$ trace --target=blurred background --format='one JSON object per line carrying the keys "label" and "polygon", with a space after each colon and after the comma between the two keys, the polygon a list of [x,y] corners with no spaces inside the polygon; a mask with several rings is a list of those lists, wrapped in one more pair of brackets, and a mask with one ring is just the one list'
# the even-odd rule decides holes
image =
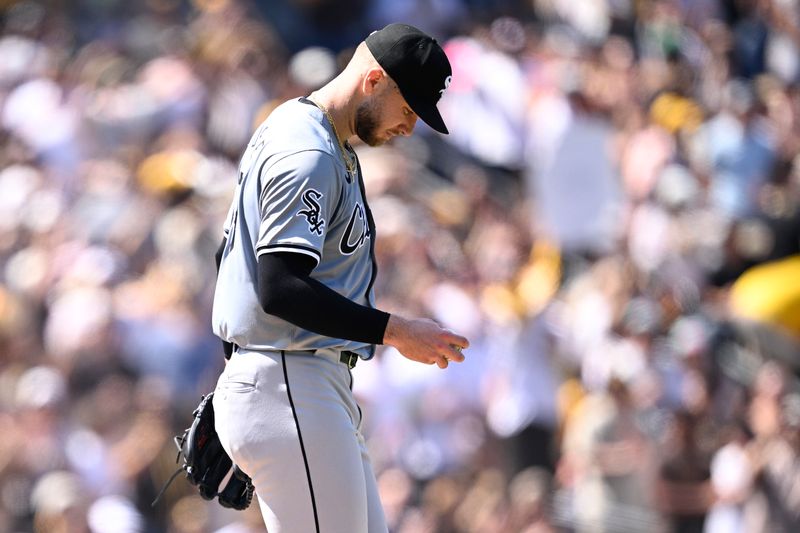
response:
{"label": "blurred background", "polygon": [[245,533],[264,530],[257,506],[238,514],[204,500],[180,477],[154,508],[149,504],[176,467],[172,437],[188,426],[201,395],[212,390],[223,365],[221,345],[210,332],[215,252],[235,183],[237,161],[255,127],[283,100],[309,93],[335,75],[367,33],[395,20],[416,25],[441,39],[453,65],[453,82],[440,104],[452,135],[440,136],[420,122],[415,136],[378,149],[358,147],[377,224],[379,307],[412,316],[430,316],[471,339],[466,362],[443,371],[410,362],[388,349],[353,371],[384,506],[392,532],[540,533],[545,532],[800,532],[800,1],[792,0],[126,0],[0,1],[0,530],[15,533]]}

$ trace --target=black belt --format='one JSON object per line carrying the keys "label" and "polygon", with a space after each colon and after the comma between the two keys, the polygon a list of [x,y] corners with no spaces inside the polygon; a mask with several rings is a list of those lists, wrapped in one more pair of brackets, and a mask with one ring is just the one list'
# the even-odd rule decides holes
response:
{"label": "black belt", "polygon": [[[348,351],[341,351],[339,361],[344,364],[350,369],[353,369],[356,365],[360,357],[356,352]],[[238,352],[241,347],[234,343],[233,346],[233,351]],[[315,353],[315,350],[296,350],[299,351],[303,351],[311,353]]]}
{"label": "black belt", "polygon": [[357,353],[350,351],[342,351],[340,354],[340,362],[348,366],[349,370],[350,369],[354,368],[359,359],[359,355]]}

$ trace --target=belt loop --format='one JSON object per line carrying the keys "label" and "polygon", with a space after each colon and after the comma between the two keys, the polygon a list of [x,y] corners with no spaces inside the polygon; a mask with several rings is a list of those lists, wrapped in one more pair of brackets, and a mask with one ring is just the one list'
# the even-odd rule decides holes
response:
{"label": "belt loop", "polygon": [[359,357],[357,353],[350,351],[342,351],[340,357],[340,362],[344,363],[349,369],[353,369],[355,367]]}

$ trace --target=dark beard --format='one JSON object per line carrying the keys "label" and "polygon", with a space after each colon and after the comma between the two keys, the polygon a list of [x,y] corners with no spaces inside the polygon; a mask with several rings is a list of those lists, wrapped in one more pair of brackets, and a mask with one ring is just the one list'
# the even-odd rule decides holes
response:
{"label": "dark beard", "polygon": [[372,100],[368,100],[361,103],[357,109],[356,115],[355,128],[357,136],[369,146],[378,146],[384,143],[385,141],[377,137],[376,132],[379,122],[379,115],[377,107]]}

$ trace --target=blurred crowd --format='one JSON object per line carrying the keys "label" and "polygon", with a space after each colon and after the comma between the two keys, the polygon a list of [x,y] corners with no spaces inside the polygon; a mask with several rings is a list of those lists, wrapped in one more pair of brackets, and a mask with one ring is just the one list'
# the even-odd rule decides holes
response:
{"label": "blurred crowd", "polygon": [[0,1],[0,531],[63,533],[246,533],[264,530],[257,507],[241,514],[204,501],[179,477],[154,507],[150,503],[176,467],[173,437],[187,427],[201,395],[212,390],[224,363],[221,346],[210,330],[215,251],[236,180],[237,161],[252,132],[279,102],[315,90],[335,75],[364,36],[391,21],[406,21],[439,37],[453,64],[453,82],[440,104],[452,135],[443,138],[420,123],[414,136],[377,149],[357,146],[377,227],[378,307],[412,316],[430,316],[471,339],[465,362],[443,371],[410,362],[388,349],[352,371],[381,494],[391,532],[543,533],[548,532],[787,532],[800,531],[800,1],[796,0],[175,0]]}

